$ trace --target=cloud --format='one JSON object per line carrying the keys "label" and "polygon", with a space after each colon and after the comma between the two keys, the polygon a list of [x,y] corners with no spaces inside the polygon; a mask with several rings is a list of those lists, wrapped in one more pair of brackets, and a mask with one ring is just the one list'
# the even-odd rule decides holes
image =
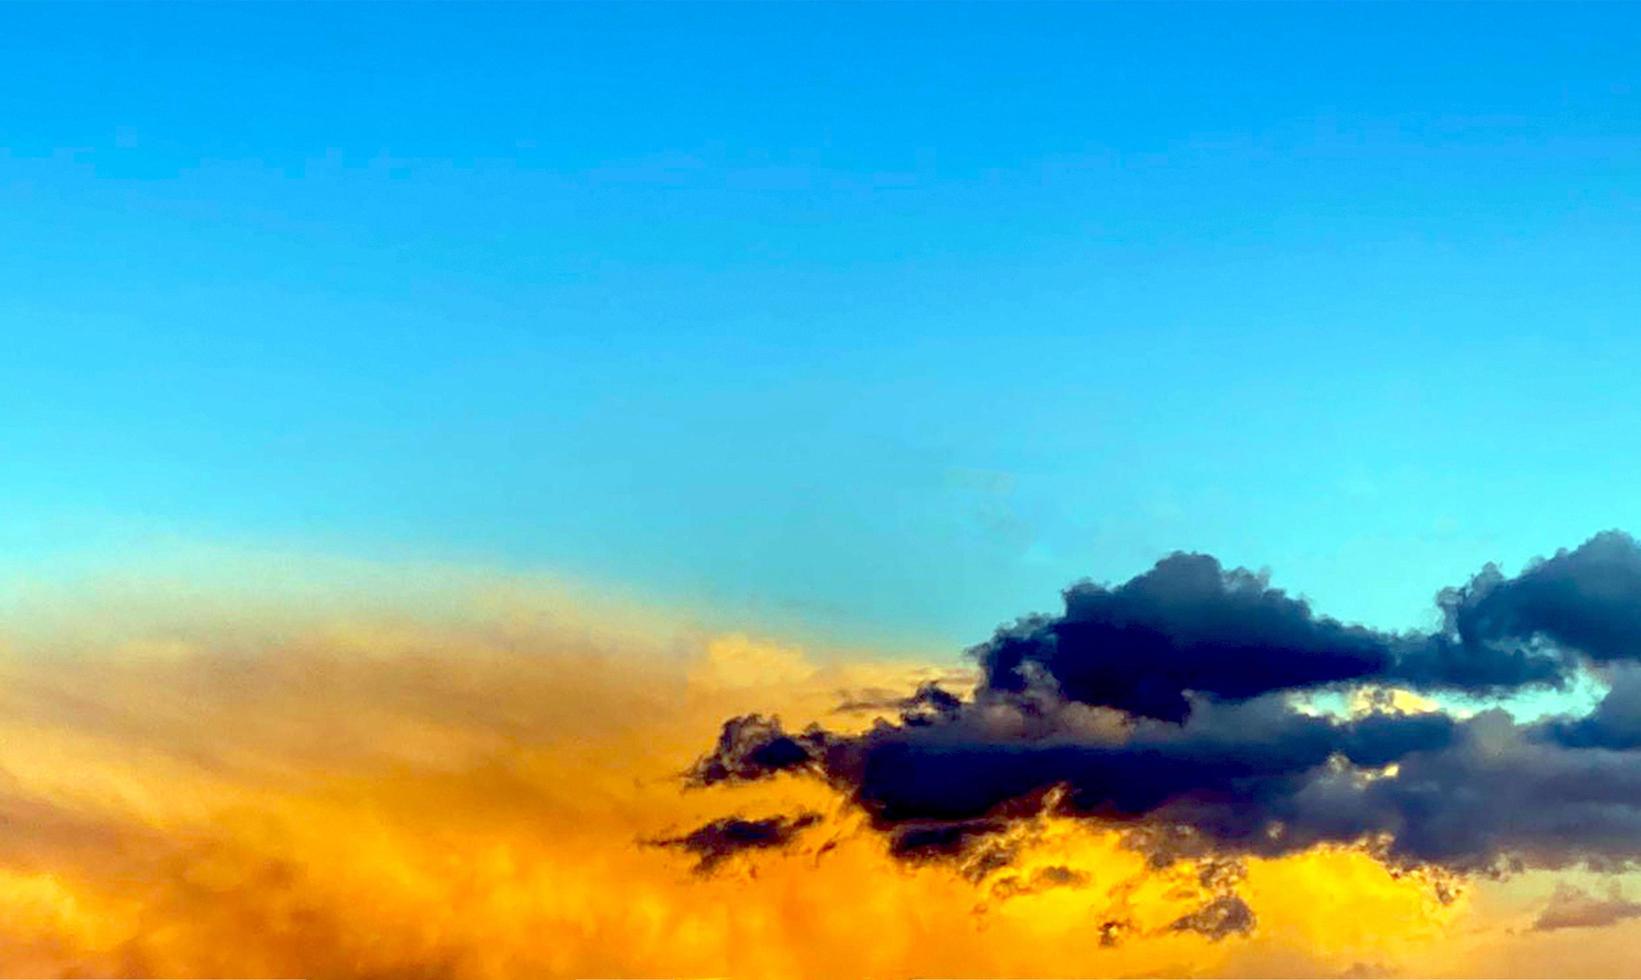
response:
{"label": "cloud", "polygon": [[1256,917],[1245,901],[1234,895],[1226,895],[1174,921],[1170,927],[1175,931],[1188,931],[1197,933],[1216,941],[1235,935],[1242,935],[1252,932],[1256,924]]}
{"label": "cloud", "polygon": [[[135,614],[65,589],[47,621],[28,623],[14,606],[0,620],[0,912],[0,974],[24,976],[272,976],[476,978],[503,976],[1328,975],[1361,961],[1416,975],[1472,973],[1481,949],[1518,950],[1556,934],[1506,934],[1471,893],[1491,888],[1402,867],[1371,846],[1236,846],[1221,809],[1246,788],[1270,814],[1286,807],[1327,823],[1361,801],[1316,800],[1317,772],[1382,784],[1424,754],[1445,754],[1488,733],[1399,697],[1367,698],[1351,718],[1293,713],[1279,692],[1237,700],[1190,693],[1182,725],[1053,696],[1051,691],[969,693],[975,675],[902,659],[844,660],[687,625],[652,635],[650,621],[622,612],[609,625],[515,587],[474,607],[457,593],[390,606],[391,575],[365,609],[295,600],[290,614],[237,601],[260,577],[214,597],[206,579],[190,580],[162,610],[162,587],[133,576],[119,592],[141,598]],[[1025,753],[1040,776],[1078,747],[1096,749],[1088,772],[1114,766],[1178,787],[1217,772],[1215,789],[1117,818],[1085,813],[1064,785],[1014,796],[999,750]],[[940,803],[940,786],[892,788],[874,775],[904,752],[915,774],[943,752],[979,754],[986,793],[1009,796],[977,818],[875,816],[853,797],[866,784],[883,812]],[[1468,750],[1507,777],[1515,752],[1625,753],[1567,747],[1549,724],[1513,727],[1513,740]],[[1173,924],[1211,907],[1231,909],[1230,896],[1244,903],[1258,925],[1224,940]],[[1583,973],[1634,974],[1630,948],[1591,943]],[[883,719],[833,713],[841,692],[884,692]],[[704,857],[721,852],[757,874],[691,873]],[[706,747],[724,758],[685,777],[700,788],[679,792],[679,775]],[[1496,834],[1528,816],[1475,808]],[[703,846],[642,847],[642,841],[692,838]],[[722,737],[723,719],[758,717]],[[736,848],[744,837],[781,844]]]}
{"label": "cloud", "polygon": [[[1155,869],[1110,831],[1067,821],[1011,820],[969,828],[908,823],[898,849],[836,801],[818,766],[802,778],[719,783],[710,791],[678,792],[677,771],[724,716],[764,704],[793,719],[830,718],[838,689],[916,689],[933,671],[918,663],[839,663],[816,657],[750,688],[736,646],[687,634],[644,649],[508,618],[458,626],[342,619],[256,643],[221,625],[191,633],[217,642],[0,657],[0,974],[26,976],[320,976],[333,978],[551,976],[1136,975],[1174,972],[1181,961],[1202,972],[1240,972],[1231,958],[1254,942],[1221,943],[1168,925],[1219,896],[1201,884],[1191,858]],[[1338,870],[1252,863],[1246,899],[1278,944],[1297,923],[1320,930],[1356,958],[1392,942],[1409,957],[1430,945],[1408,924],[1436,922],[1420,903],[1426,887],[1363,862],[1348,896],[1333,896]],[[690,872],[721,857],[755,864],[756,876]],[[731,746],[772,736],[773,719],[740,729]],[[1098,923],[1125,922],[1124,943],[1101,946]],[[797,741],[809,756],[862,732]],[[912,695],[903,709],[938,713],[944,698]],[[1321,914],[1320,894],[1348,903],[1352,917]],[[169,640],[157,624],[138,635]]]}
{"label": "cloud", "polygon": [[1110,707],[1136,715],[1172,721],[1182,721],[1190,711],[1186,689],[1225,698],[1247,698],[1275,690],[1310,687],[1381,674],[1391,657],[1386,637],[1312,615],[1306,603],[1269,588],[1263,577],[1241,569],[1226,572],[1212,556],[1177,553],[1159,561],[1153,569],[1113,589],[1084,582],[1065,591],[1065,613],[1057,617],[1028,617],[972,651],[984,669],[984,685],[989,690],[1021,693],[1037,686],[1050,686],[1068,700]]}
{"label": "cloud", "polygon": [[709,874],[725,861],[742,852],[785,847],[794,841],[800,832],[821,822],[821,814],[813,812],[804,812],[792,817],[777,816],[758,819],[731,817],[713,820],[681,836],[656,838],[647,842],[653,846],[685,850],[698,859],[694,870],[701,874]]}
{"label": "cloud", "polygon": [[1594,928],[1612,925],[1624,920],[1641,917],[1641,904],[1624,898],[1616,889],[1606,898],[1597,897],[1577,888],[1563,884],[1557,887],[1547,905],[1541,910],[1532,927],[1536,931],[1551,931],[1570,928]]}
{"label": "cloud", "polygon": [[1616,530],[1599,534],[1576,549],[1559,551],[1553,558],[1539,562],[1514,578],[1506,578],[1491,565],[1461,588],[1444,592],[1439,601],[1448,614],[1451,628],[1465,646],[1496,651],[1506,644],[1538,643],[1561,653],[1576,653],[1599,663],[1641,659],[1641,548],[1631,536]]}
{"label": "cloud", "polygon": [[1577,748],[1603,748],[1621,750],[1641,748],[1641,668],[1626,665],[1613,673],[1609,690],[1593,711],[1584,717],[1553,722],[1547,727],[1554,738],[1564,745]]}
{"label": "cloud", "polygon": [[1091,878],[1087,872],[1061,865],[1052,865],[1039,868],[1027,875],[1010,875],[999,880],[992,888],[992,894],[999,899],[1005,899],[1038,894],[1058,888],[1081,888],[1090,884]]}
{"label": "cloud", "polygon": [[814,767],[819,756],[834,738],[817,725],[796,736],[788,735],[781,727],[778,719],[752,714],[734,718],[724,723],[715,749],[700,758],[685,776],[688,785],[707,786],[725,782],[752,780],[774,773]]}
{"label": "cloud", "polygon": [[[1113,588],[1083,581],[1065,590],[1063,615],[1025,617],[971,651],[984,670],[983,686],[990,691],[1022,693],[1046,687],[1065,699],[1165,721],[1181,722],[1190,711],[1189,693],[1225,700],[1243,700],[1274,692],[1378,681],[1474,693],[1495,693],[1534,684],[1561,684],[1569,666],[1564,655],[1508,644],[1539,637],[1549,625],[1540,607],[1520,600],[1535,591],[1483,575],[1463,589],[1444,592],[1441,598],[1450,628],[1432,635],[1397,635],[1346,624],[1313,613],[1306,602],[1269,586],[1267,576],[1242,569],[1225,570],[1211,555],[1176,553],[1159,561],[1151,570]],[[1557,581],[1601,576],[1613,562],[1593,563],[1579,557],[1589,550],[1637,552],[1634,541],[1608,535],[1525,574],[1524,581],[1558,562],[1572,562],[1578,570],[1558,576]],[[1560,609],[1554,624],[1580,622],[1572,612]],[[1512,596],[1527,609],[1508,615]]]}
{"label": "cloud", "polygon": [[[820,869],[803,862],[760,876],[760,886],[687,872],[678,854],[712,866],[742,843],[772,859],[820,827],[824,790],[760,792],[742,800],[752,819],[716,821],[718,801],[676,793],[677,765],[724,714],[757,697],[802,715],[824,715],[839,688],[914,686],[919,673],[905,665],[851,664],[798,654],[738,637],[702,636],[689,624],[651,638],[638,637],[630,617],[608,627],[530,610],[528,596],[460,615],[370,608],[351,615],[296,609],[288,620],[264,608],[237,618],[191,609],[188,595],[173,608],[147,600],[129,631],[120,613],[85,600],[79,614],[98,635],[35,650],[38,624],[0,623],[0,806],[0,976],[318,976],[340,978],[856,973],[838,936],[854,926],[831,899],[887,863],[844,842]],[[675,848],[644,848],[640,840],[686,836]],[[814,895],[783,897],[801,879]],[[55,605],[53,622],[70,620],[68,605]],[[705,827],[707,832],[671,835],[666,828]],[[890,887],[889,902],[912,903]]]}
{"label": "cloud", "polygon": [[1209,556],[1175,554],[1120,587],[1080,584],[1067,591],[1064,615],[1023,619],[972,651],[984,671],[968,700],[928,685],[896,705],[900,715],[852,735],[812,726],[794,736],[771,717],[750,714],[725,722],[718,744],[692,767],[691,784],[745,783],[788,772],[816,779],[846,797],[902,858],[961,857],[1020,822],[1044,814],[1127,828],[1154,853],[1282,855],[1324,845],[1366,846],[1395,863],[1464,869],[1630,862],[1641,857],[1641,751],[1641,680],[1621,672],[1603,703],[1588,716],[1523,725],[1496,708],[1463,719],[1439,710],[1406,712],[1395,695],[1357,698],[1362,710],[1346,718],[1314,714],[1295,704],[1292,693],[1404,685],[1480,696],[1561,683],[1579,669],[1604,669],[1641,652],[1641,548],[1629,536],[1610,531],[1508,579],[1490,567],[1465,586],[1440,593],[1445,626],[1433,634],[1387,634],[1321,617],[1246,569],[1225,570]]}

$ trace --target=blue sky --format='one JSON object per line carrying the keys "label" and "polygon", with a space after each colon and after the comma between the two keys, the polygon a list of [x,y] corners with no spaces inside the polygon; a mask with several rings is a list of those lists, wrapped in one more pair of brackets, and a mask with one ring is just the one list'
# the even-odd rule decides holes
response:
{"label": "blue sky", "polygon": [[1510,567],[1609,527],[1641,528],[1641,406],[1632,381],[1641,351],[1641,63],[1633,56],[1641,8],[1615,5],[678,6],[73,5],[0,10],[0,561],[28,572],[74,556],[138,557],[149,539],[220,540],[555,572],[851,643],[939,648],[979,641],[996,622],[1053,605],[1067,581],[1127,577],[1176,547],[1263,567],[1327,612],[1389,628],[1424,626],[1433,592],[1495,559]]}

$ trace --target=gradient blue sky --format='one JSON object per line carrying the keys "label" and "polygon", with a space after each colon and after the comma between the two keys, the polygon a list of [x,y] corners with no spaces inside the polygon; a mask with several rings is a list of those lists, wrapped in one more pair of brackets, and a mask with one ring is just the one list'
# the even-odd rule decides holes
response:
{"label": "gradient blue sky", "polygon": [[1422,624],[1433,592],[1495,559],[1508,567],[1611,526],[1641,529],[1641,323],[1641,6],[684,6],[70,5],[0,9],[0,562],[27,571],[86,556],[130,559],[160,540],[219,541],[551,571],[845,642],[938,648],[978,641],[1000,620],[1051,606],[1070,579],[1127,577],[1175,547],[1271,570],[1327,612],[1392,628]]}

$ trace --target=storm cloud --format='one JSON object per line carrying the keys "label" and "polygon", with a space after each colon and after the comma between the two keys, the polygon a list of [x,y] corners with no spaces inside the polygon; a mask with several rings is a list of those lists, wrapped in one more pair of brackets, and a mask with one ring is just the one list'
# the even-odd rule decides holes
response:
{"label": "storm cloud", "polygon": [[[1624,663],[1641,656],[1641,547],[1628,535],[1610,531],[1506,578],[1494,566],[1436,597],[1443,625],[1433,633],[1389,633],[1333,621],[1244,568],[1226,570],[1212,556],[1174,553],[1140,576],[1114,587],[1083,582],[1067,590],[1062,615],[1026,617],[970,651],[982,674],[967,698],[927,685],[898,704],[899,713],[853,735],[812,727],[789,734],[775,718],[751,714],[726,721],[717,745],[688,771],[687,782],[701,787],[794,774],[827,782],[887,837],[891,853],[907,861],[995,852],[1014,822],[1048,813],[1124,828],[1158,855],[1280,855],[1324,844],[1363,845],[1393,862],[1473,870],[1570,864],[1623,865],[1641,857],[1641,669]],[[1522,724],[1498,707],[1463,716],[1442,710],[1408,712],[1379,697],[1349,715],[1311,710],[1304,695],[1396,688],[1480,698],[1564,686],[1582,671],[1609,677],[1612,690],[1588,715]],[[1209,924],[1218,935],[1241,931],[1244,920],[1227,904]]]}

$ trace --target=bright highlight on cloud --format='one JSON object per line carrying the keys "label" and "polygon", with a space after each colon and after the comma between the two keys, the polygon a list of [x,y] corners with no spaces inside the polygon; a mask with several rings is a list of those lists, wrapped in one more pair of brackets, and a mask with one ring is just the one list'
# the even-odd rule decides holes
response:
{"label": "bright highlight on cloud", "polygon": [[[1628,860],[1624,791],[1634,687],[1625,674],[1589,716],[1521,724],[1494,713],[1460,717],[1440,709],[1441,684],[1419,685],[1435,702],[1375,693],[1339,718],[1288,707],[1287,693],[1336,683],[1272,669],[1283,685],[1252,691],[1180,689],[1190,712],[1179,722],[1069,697],[1053,678],[1074,668],[1049,619],[1038,622],[1024,683],[1012,686],[979,648],[979,666],[809,654],[787,645],[621,616],[607,625],[513,584],[478,595],[471,582],[413,610],[308,610],[203,602],[198,587],[145,598],[142,617],[123,616],[131,596],[58,601],[96,629],[49,644],[13,610],[0,687],[0,975],[372,977],[994,975],[1532,973],[1571,950],[1587,973],[1626,973],[1625,943],[1579,944],[1580,933],[1635,926],[1631,904],[1588,870],[1493,877],[1476,869]],[[1115,590],[1129,632],[1159,646],[1133,691],[1184,677],[1207,643],[1237,650],[1230,628],[1187,635],[1176,627],[1192,604],[1218,604],[1228,625],[1246,605],[1269,611],[1258,637],[1297,635],[1296,648],[1339,630],[1236,572],[1180,594],[1155,574]],[[1615,664],[1494,604],[1484,634],[1502,659],[1556,665],[1554,677]],[[1565,593],[1609,595],[1635,546],[1606,537],[1539,567],[1577,570]],[[1534,572],[1489,587],[1519,597]],[[1435,640],[1405,637],[1380,641],[1399,652]],[[1558,631],[1591,628],[1563,615]],[[1147,587],[1167,600],[1133,601]]]}

